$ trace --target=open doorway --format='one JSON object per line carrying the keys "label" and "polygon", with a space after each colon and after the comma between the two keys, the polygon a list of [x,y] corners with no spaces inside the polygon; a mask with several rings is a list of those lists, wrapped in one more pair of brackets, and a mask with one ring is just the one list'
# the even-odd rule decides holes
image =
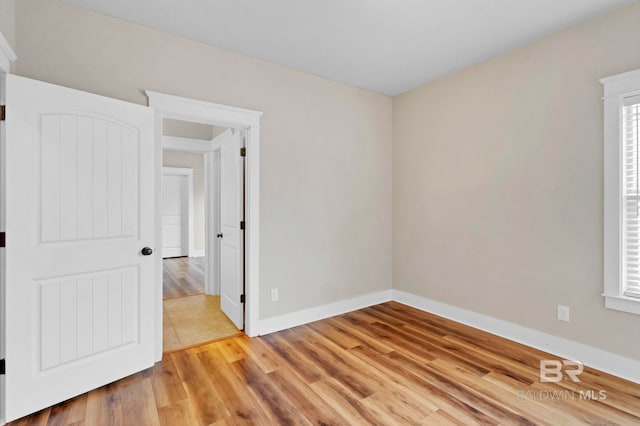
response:
{"label": "open doorway", "polygon": [[[250,337],[261,334],[259,314],[260,286],[260,141],[260,123],[263,112],[161,93],[148,90],[149,106],[155,111],[156,139],[155,161],[156,165],[156,240],[161,242],[161,208],[162,146],[172,143],[170,137],[162,135],[163,122],[166,118],[190,122],[214,125],[228,128],[227,136],[231,135],[242,143],[244,155],[243,160],[245,173],[244,220],[242,231],[243,241],[244,262],[239,268],[239,274],[244,280],[244,292],[234,299],[241,309],[244,331]],[[220,259],[220,252],[214,257],[207,255],[219,249],[215,232],[214,214],[205,214],[205,252],[207,253],[205,267],[205,292],[211,291],[219,284],[214,273],[221,270],[220,263],[217,267],[212,260]],[[155,361],[161,361],[163,352],[162,260],[156,256],[155,335]],[[180,149],[189,148],[200,149],[204,146],[202,142],[185,140],[179,143]],[[217,157],[206,149],[205,164],[215,163]],[[211,182],[210,178],[206,176],[205,182]],[[207,192],[215,190],[208,186]]]}
{"label": "open doorway", "polygon": [[[162,189],[161,214],[162,236],[163,352],[169,352],[235,336],[242,332],[244,318],[238,316],[238,310],[228,306],[229,291],[224,285],[244,286],[240,274],[236,278],[225,269],[230,257],[237,257],[238,264],[236,273],[241,274],[241,264],[244,258],[242,247],[231,253],[225,248],[224,233],[231,239],[230,231],[224,227],[225,212],[244,209],[244,168],[238,170],[232,157],[231,170],[242,174],[229,180],[229,159],[223,159],[223,153],[232,153],[228,145],[233,145],[237,131],[222,126],[164,118],[162,128]],[[216,239],[207,238],[208,228],[218,235]],[[207,239],[214,244],[214,250],[206,250]],[[214,279],[207,283],[207,276]],[[211,220],[207,224],[207,214]],[[237,292],[244,293],[243,288]]]}

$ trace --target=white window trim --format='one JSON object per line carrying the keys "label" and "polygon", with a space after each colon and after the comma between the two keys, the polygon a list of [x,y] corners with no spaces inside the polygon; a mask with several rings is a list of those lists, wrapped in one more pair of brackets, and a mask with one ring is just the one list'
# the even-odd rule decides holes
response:
{"label": "white window trim", "polygon": [[604,235],[604,292],[605,304],[607,308],[640,315],[640,298],[629,297],[624,295],[624,285],[622,281],[621,248],[622,221],[621,212],[622,195],[621,168],[622,157],[620,140],[622,119],[621,115],[623,98],[640,93],[640,69],[600,79],[604,87]]}

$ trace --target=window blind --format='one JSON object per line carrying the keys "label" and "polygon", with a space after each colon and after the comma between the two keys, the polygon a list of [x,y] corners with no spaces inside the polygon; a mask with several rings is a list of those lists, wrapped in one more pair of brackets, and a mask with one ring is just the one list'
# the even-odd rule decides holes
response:
{"label": "window blind", "polygon": [[623,152],[622,183],[623,201],[622,254],[623,290],[625,296],[640,298],[640,163],[639,153],[640,137],[640,95],[635,95],[624,99],[622,110],[622,146]]}

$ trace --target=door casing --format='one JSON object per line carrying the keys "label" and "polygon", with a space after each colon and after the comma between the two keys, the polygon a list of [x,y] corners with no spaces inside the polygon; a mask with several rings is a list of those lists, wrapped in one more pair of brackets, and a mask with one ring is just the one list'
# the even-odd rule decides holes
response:
{"label": "door casing", "polygon": [[[259,269],[260,167],[260,120],[262,112],[208,102],[150,91],[146,91],[150,106],[155,112],[155,128],[156,148],[155,152],[156,176],[157,223],[160,224],[161,204],[162,150],[163,146],[162,123],[164,118],[168,118],[227,127],[244,131],[246,152],[245,213],[245,332],[250,338],[259,334]],[[156,320],[155,353],[157,362],[162,359],[162,261],[158,260],[156,266]],[[157,237],[161,238],[162,228],[157,225]],[[207,244],[205,250],[211,250],[210,244]]]}

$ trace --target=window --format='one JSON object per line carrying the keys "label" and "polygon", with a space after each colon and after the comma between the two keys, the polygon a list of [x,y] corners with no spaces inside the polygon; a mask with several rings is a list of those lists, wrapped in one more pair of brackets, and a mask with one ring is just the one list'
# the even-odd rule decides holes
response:
{"label": "window", "polygon": [[604,272],[604,294],[606,307],[632,313],[640,314],[640,70],[637,70],[602,79],[605,94],[604,101]]}

